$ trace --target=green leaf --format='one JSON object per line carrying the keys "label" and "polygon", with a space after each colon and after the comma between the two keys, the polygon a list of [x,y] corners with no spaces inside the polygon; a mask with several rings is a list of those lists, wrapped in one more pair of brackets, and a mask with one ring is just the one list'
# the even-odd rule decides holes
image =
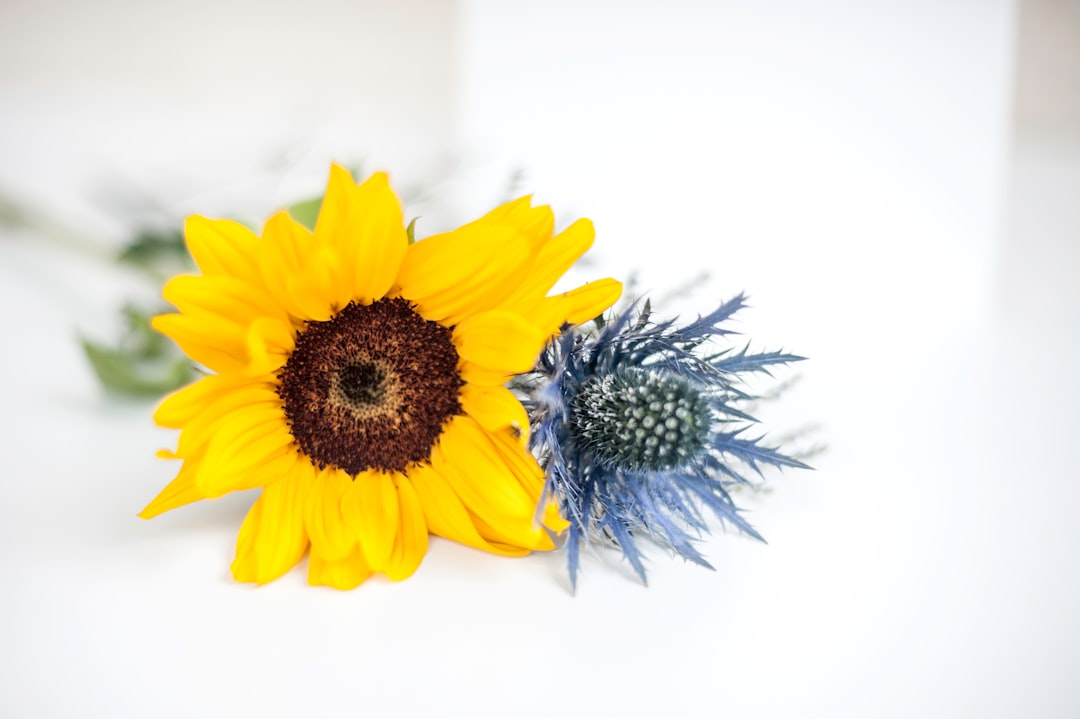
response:
{"label": "green leaf", "polygon": [[158,396],[193,381],[195,374],[192,362],[182,355],[166,361],[142,361],[129,351],[109,348],[83,338],[80,343],[96,375],[106,389],[127,394],[146,396]]}
{"label": "green leaf", "polygon": [[414,217],[410,222],[406,229],[408,242],[411,246],[415,241],[415,225],[417,221],[418,217]]}
{"label": "green leaf", "polygon": [[298,222],[306,227],[310,230],[314,230],[316,222],[321,206],[323,198],[321,195],[310,199],[295,203],[288,208],[290,215]]}
{"label": "green leaf", "polygon": [[126,321],[127,334],[125,335],[123,347],[139,359],[153,359],[165,356],[171,348],[171,340],[154,330],[149,324],[153,314],[128,303],[120,310]]}
{"label": "green leaf", "polygon": [[135,237],[121,252],[118,257],[119,261],[145,269],[159,269],[162,264],[190,266],[191,262],[184,240],[182,232],[175,230],[158,231],[154,230],[144,230],[137,233]]}
{"label": "green leaf", "polygon": [[152,313],[128,303],[121,311],[126,323],[126,330],[118,345],[111,347],[83,338],[81,344],[89,362],[99,380],[107,390],[133,395],[158,396],[192,381],[196,375],[192,363],[171,340],[155,331],[149,326]]}

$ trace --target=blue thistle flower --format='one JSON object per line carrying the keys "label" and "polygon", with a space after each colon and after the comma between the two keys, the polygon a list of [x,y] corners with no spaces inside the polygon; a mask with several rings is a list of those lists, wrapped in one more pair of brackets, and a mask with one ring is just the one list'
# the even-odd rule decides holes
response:
{"label": "blue thistle flower", "polygon": [[693,544],[707,530],[707,511],[755,539],[764,540],[739,513],[728,490],[734,484],[749,484],[746,468],[760,475],[762,465],[809,468],[805,464],[761,443],[762,437],[747,437],[746,432],[756,420],[740,407],[755,398],[742,387],[741,376],[804,359],[784,352],[749,353],[749,347],[706,354],[709,340],[735,333],[720,326],[746,304],[742,294],[682,327],[672,320],[652,323],[650,303],[629,306],[608,321],[598,318],[594,327],[570,329],[547,345],[533,372],[520,381],[533,430],[529,443],[546,473],[545,497],[554,497],[569,525],[566,544],[570,579],[575,588],[581,547],[592,542],[617,546],[644,583],[647,575],[637,540],[644,537],[702,566],[711,568]]}

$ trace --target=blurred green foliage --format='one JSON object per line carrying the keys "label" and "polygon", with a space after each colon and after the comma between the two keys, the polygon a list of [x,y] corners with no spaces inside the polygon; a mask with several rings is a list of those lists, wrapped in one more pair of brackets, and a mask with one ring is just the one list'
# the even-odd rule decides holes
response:
{"label": "blurred green foliage", "polygon": [[106,389],[126,394],[142,396],[158,396],[192,381],[196,374],[193,364],[172,341],[151,328],[150,321],[152,314],[132,304],[127,304],[122,309],[125,325],[124,335],[116,346],[110,347],[81,337],[81,345],[96,375]]}
{"label": "blurred green foliage", "polygon": [[307,200],[295,203],[288,208],[290,215],[298,222],[306,227],[310,230],[314,230],[315,225],[322,202],[323,198],[321,195]]}
{"label": "blurred green foliage", "polygon": [[178,230],[145,230],[137,233],[135,237],[121,252],[117,257],[120,262],[155,271],[163,266],[176,265],[190,265],[191,260],[186,248],[182,232]]}

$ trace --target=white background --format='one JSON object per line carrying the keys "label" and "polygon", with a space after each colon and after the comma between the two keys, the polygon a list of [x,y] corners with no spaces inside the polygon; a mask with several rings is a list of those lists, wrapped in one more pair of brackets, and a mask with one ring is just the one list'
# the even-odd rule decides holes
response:
{"label": "white background", "polygon": [[[1080,715],[1080,654],[1076,442],[1080,172],[1080,122],[1060,97],[1076,97],[1080,15],[1070,3],[948,2],[593,3],[407,2],[236,3],[14,2],[0,4],[0,195],[24,213],[20,226],[0,226],[0,297],[6,310],[0,357],[0,423],[5,471],[0,479],[0,716],[394,715],[519,716],[1072,717]],[[429,229],[476,216],[500,196],[513,169],[525,171],[519,187],[554,205],[561,221],[588,215],[599,228],[596,248],[574,279],[639,272],[642,286],[658,295],[707,270],[710,281],[672,309],[700,311],[744,289],[753,300],[738,324],[761,348],[785,348],[810,357],[790,393],[761,412],[776,433],[815,423],[829,450],[813,460],[817,470],[770,476],[769,492],[739,496],[768,546],[723,533],[703,543],[714,573],[653,553],[647,589],[612,555],[588,560],[572,597],[560,553],[508,561],[436,539],[418,574],[400,585],[375,578],[350,593],[306,586],[303,566],[260,590],[231,582],[227,568],[250,494],[201,503],[145,523],[134,516],[174,469],[152,455],[174,438],[151,425],[149,405],[102,396],[78,350],[76,331],[109,338],[121,300],[153,290],[101,259],[123,240],[132,194],[153,218],[240,211],[253,219],[319,188],[330,159],[388,168],[398,186],[427,188],[409,206]],[[70,249],[88,241],[98,260]]]}

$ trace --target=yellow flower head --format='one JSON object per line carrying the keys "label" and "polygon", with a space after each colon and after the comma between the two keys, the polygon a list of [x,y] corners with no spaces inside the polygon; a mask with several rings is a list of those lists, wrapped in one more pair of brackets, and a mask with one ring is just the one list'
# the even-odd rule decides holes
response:
{"label": "yellow flower head", "polygon": [[[139,515],[145,518],[205,498],[251,488],[263,489],[241,527],[232,573],[238,581],[266,583],[286,573],[310,549],[308,582],[352,589],[377,570],[398,581],[413,574],[426,552],[428,532],[499,554],[516,555],[553,546],[535,517],[543,483],[542,472],[524,445],[529,420],[521,404],[503,384],[513,374],[529,370],[542,346],[565,322],[580,323],[602,312],[618,298],[622,285],[608,278],[550,298],[547,291],[593,242],[592,223],[582,219],[554,237],[551,209],[518,199],[457,230],[409,244],[400,204],[382,173],[357,186],[346,170],[334,165],[314,233],[280,211],[266,223],[261,239],[237,222],[191,217],[184,228],[188,247],[203,274],[174,278],[163,294],[180,312],[154,318],[154,327],[176,341],[190,357],[215,373],[169,396],[154,413],[157,424],[181,430],[177,451],[161,455],[184,460],[178,475]],[[564,525],[549,505],[543,522],[556,530]]]}

